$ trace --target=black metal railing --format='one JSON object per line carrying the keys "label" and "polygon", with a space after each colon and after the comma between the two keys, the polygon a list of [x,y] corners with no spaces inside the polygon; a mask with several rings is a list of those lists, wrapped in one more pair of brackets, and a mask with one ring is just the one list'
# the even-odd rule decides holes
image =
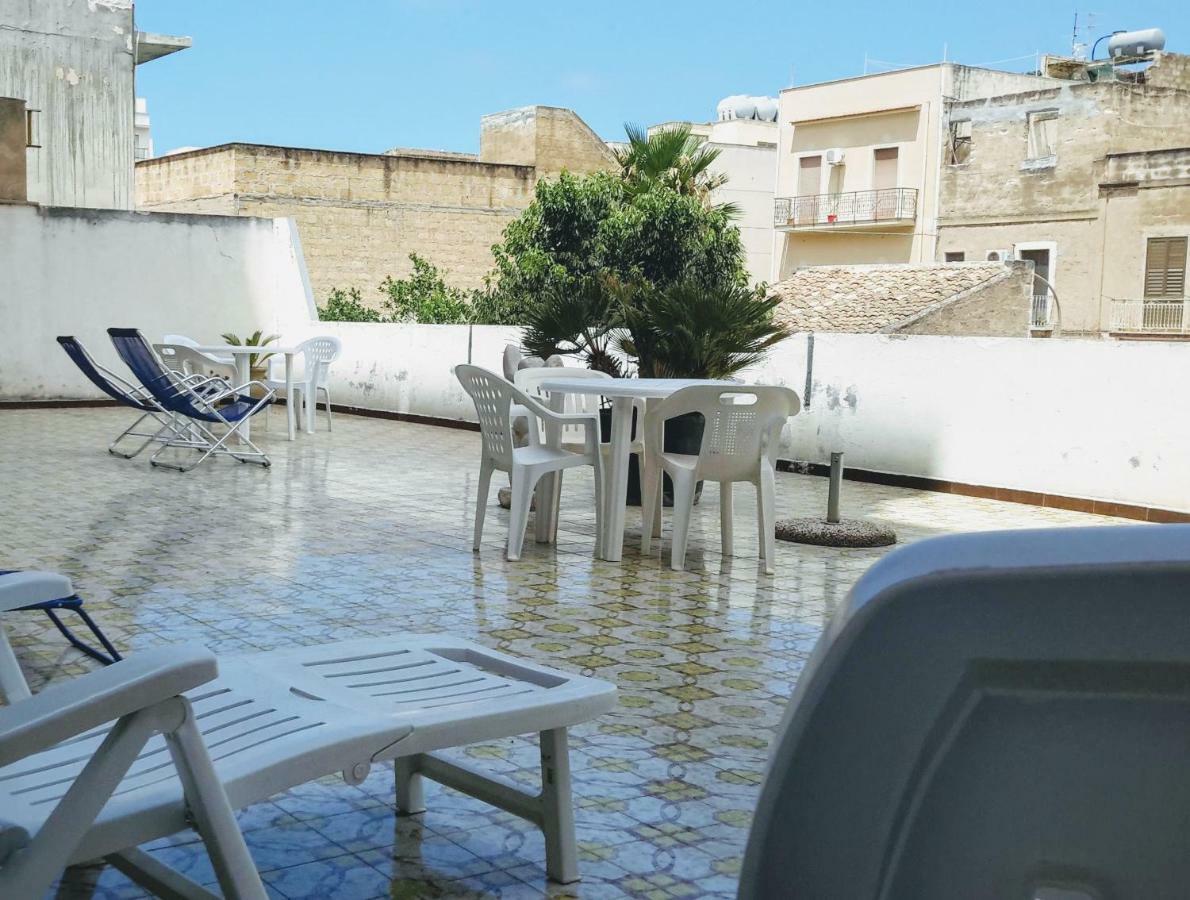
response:
{"label": "black metal railing", "polygon": [[911,188],[892,188],[829,194],[805,195],[788,198],[776,198],[774,206],[774,224],[778,227],[813,227],[871,223],[886,221],[910,221],[915,218],[918,190]]}

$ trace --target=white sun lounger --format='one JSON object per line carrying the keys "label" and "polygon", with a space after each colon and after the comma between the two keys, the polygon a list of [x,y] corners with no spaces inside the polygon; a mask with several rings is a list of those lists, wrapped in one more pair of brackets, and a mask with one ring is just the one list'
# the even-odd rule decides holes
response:
{"label": "white sun lounger", "polygon": [[[174,647],[152,649],[0,709],[0,897],[39,897],[64,867],[102,857],[148,889],[164,896],[207,898],[215,896],[136,848],[141,844],[194,826],[204,840],[225,897],[265,897],[231,811],[336,771],[350,783],[362,781],[373,763],[395,760],[397,808],[406,813],[422,811],[422,777],[444,783],[538,824],[546,836],[547,874],[558,882],[578,880],[566,729],[609,710],[615,703],[615,686],[520,661],[469,642],[440,636],[393,637],[219,659],[202,650]],[[532,732],[541,735],[541,793],[530,793],[506,781],[436,756],[436,750]]]}

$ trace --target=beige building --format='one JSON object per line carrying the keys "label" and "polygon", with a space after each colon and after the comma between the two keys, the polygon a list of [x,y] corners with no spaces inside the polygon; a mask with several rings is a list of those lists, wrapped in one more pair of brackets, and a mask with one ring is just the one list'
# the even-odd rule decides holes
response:
{"label": "beige building", "polygon": [[238,143],[176,153],[136,164],[137,206],[141,209],[293,218],[297,222],[315,299],[322,304],[331,288],[359,288],[365,300],[378,303],[377,287],[386,276],[400,277],[409,271],[409,254],[416,252],[444,271],[449,282],[461,288],[479,288],[492,266],[491,246],[499,241],[504,228],[530,204],[537,180],[567,170],[578,173],[615,168],[606,144],[571,110],[536,105],[482,117],[479,155],[397,148],[380,155]]}
{"label": "beige building", "polygon": [[775,236],[772,281],[779,281],[800,267],[837,264],[922,263],[934,261],[939,202],[939,172],[942,158],[944,105],[950,99],[994,95],[1050,82],[1032,76],[944,63],[785,89],[779,96],[779,136],[776,195],[773,213]]}
{"label": "beige building", "polygon": [[[65,0],[0,0],[0,98],[8,98],[6,119],[16,115],[26,119],[24,175],[16,172],[14,161],[0,179],[15,183],[24,180],[27,199],[41,205],[131,210],[134,201],[133,166],[137,138],[135,123],[134,68],[139,65],[191,46],[190,38],[151,34],[136,30],[132,0],[106,0],[102,3]],[[15,194],[11,187],[2,193]]]}
{"label": "beige building", "polygon": [[772,273],[773,235],[772,207],[776,180],[777,145],[776,100],[765,97],[741,96],[724,98],[718,105],[716,121],[706,123],[668,122],[650,127],[649,133],[680,125],[689,125],[693,134],[720,151],[713,172],[727,176],[727,183],[713,193],[713,202],[733,204],[740,212],[734,222],[739,227],[746,263],[752,284],[770,281]]}
{"label": "beige building", "polygon": [[1066,336],[1190,335],[1190,315],[1185,315],[1187,238],[1190,234],[1190,57],[1157,53],[1145,68],[1118,68],[1102,61],[1093,65],[1070,60],[1047,60],[1046,71],[1061,72],[1064,80],[948,103],[941,175],[937,258],[975,260],[1014,258],[1032,261],[1036,268],[1034,324],[1041,334],[1055,326]]}

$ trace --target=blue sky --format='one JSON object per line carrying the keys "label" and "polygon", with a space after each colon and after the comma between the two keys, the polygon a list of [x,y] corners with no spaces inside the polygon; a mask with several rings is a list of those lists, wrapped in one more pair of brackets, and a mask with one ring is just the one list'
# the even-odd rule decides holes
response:
{"label": "blue sky", "polygon": [[[984,3],[852,0],[853,15],[844,17],[848,4],[826,0],[729,2],[650,0],[589,2],[521,0],[288,0],[137,0],[137,21],[142,30],[192,36],[193,49],[138,67],[138,95],[147,96],[157,150],[239,141],[372,152],[397,146],[476,151],[482,113],[537,103],[573,108],[605,139],[621,138],[623,123],[713,118],[716,101],[731,93],[776,93],[781,87],[861,74],[865,57],[907,65],[939,61],[945,45],[949,59],[983,65],[1040,51],[1069,52],[1074,7],[1045,0],[1000,0]],[[1096,32],[1161,26],[1173,51],[1190,52],[1190,3],[1095,0]],[[1002,67],[1024,71],[1032,60],[1015,58]]]}

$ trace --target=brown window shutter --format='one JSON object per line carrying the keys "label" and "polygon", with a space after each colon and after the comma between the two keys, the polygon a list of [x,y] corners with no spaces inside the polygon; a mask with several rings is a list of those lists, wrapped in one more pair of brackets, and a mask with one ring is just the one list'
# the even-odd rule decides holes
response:
{"label": "brown window shutter", "polygon": [[1181,298],[1185,293],[1185,276],[1187,252],[1187,237],[1170,237],[1166,238],[1150,238],[1147,245],[1144,287],[1145,297],[1156,298],[1162,297]]}

